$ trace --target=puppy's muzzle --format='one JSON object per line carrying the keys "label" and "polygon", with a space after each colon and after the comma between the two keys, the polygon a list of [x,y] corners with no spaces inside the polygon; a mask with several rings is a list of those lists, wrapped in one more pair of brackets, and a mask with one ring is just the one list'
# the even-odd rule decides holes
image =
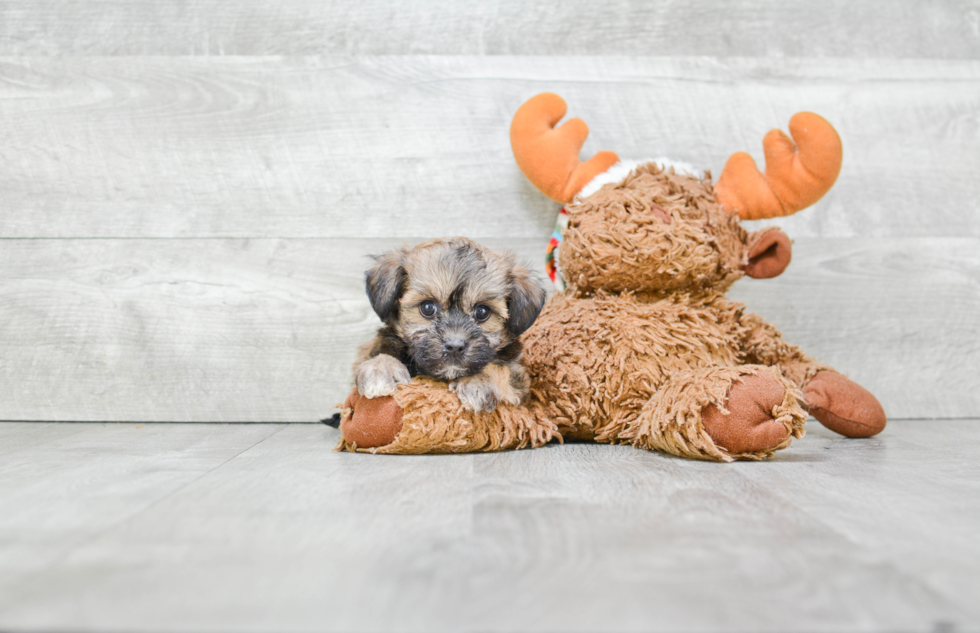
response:
{"label": "puppy's muzzle", "polygon": [[458,337],[453,337],[445,340],[443,344],[446,356],[451,359],[461,359],[465,354],[467,345],[463,339]]}

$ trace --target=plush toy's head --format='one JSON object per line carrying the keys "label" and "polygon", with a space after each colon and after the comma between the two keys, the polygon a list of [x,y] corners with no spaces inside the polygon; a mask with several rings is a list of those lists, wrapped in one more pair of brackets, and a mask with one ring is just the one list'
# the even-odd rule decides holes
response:
{"label": "plush toy's head", "polygon": [[528,101],[515,114],[510,134],[515,157],[522,171],[546,195],[565,204],[569,219],[560,248],[562,273],[573,291],[589,294],[593,291],[653,293],[706,289],[724,290],[744,274],[759,278],[775,277],[787,267],[791,254],[790,239],[774,227],[750,234],[738,221],[788,215],[814,203],[831,187],[839,172],[842,152],[839,138],[829,123],[813,113],[799,113],[792,118],[789,129],[797,143],[775,129],[764,140],[767,163],[766,175],[760,173],[749,155],[740,153],[731,156],[714,188],[708,174],[697,178],[688,168],[665,167],[662,159],[630,164],[622,163],[613,152],[601,152],[586,162],[579,162],[578,153],[589,129],[580,119],[572,119],[557,129],[553,127],[567,111],[563,99],[547,92]]}

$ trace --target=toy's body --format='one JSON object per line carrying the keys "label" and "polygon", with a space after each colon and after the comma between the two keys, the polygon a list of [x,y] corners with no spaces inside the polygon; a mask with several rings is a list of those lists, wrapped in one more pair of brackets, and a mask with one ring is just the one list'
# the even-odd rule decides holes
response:
{"label": "toy's body", "polygon": [[[790,261],[790,242],[777,228],[749,234],[729,209],[744,204],[750,213],[769,215],[811,203],[832,185],[841,161],[838,141],[835,166],[807,170],[804,178],[772,185],[763,193],[745,187],[744,158],[734,157],[720,180],[718,196],[708,180],[649,163],[635,168],[624,179],[603,185],[585,197],[574,194],[619,159],[605,152],[580,165],[576,154],[587,131],[569,123],[555,131],[550,128],[564,115],[564,103],[552,94],[531,99],[515,117],[512,138],[518,163],[533,182],[554,198],[566,202],[569,221],[560,248],[560,263],[568,289],[551,299],[524,338],[525,363],[532,380],[530,396],[521,406],[500,405],[493,413],[471,414],[439,382],[419,381],[401,388],[393,398],[368,401],[353,393],[345,409],[343,447],[389,453],[470,451],[537,446],[558,435],[661,450],[677,455],[722,461],[765,458],[801,436],[808,411],[830,428],[850,436],[871,436],[885,427],[884,411],[868,391],[784,342],[776,329],[723,295],[741,276],[776,277]],[[813,147],[814,122],[802,131],[801,150]],[[778,163],[780,159],[767,139],[767,158]],[[573,136],[574,161],[567,157],[568,136]]]}
{"label": "toy's body", "polygon": [[[542,326],[529,333],[527,363],[530,374],[545,377],[533,383],[534,400],[529,407],[543,406],[546,416],[555,421],[562,436],[639,446],[694,457],[725,459],[725,453],[702,439],[697,427],[700,411],[709,404],[723,405],[735,379],[754,373],[774,395],[760,411],[763,415],[753,436],[762,435],[755,444],[750,441],[724,446],[730,456],[762,457],[789,443],[789,435],[800,437],[807,414],[797,384],[785,379],[779,369],[763,366],[751,351],[753,339],[762,334],[750,315],[743,315],[741,307],[717,295],[694,298],[687,295],[645,302],[632,296],[614,295],[584,298],[560,297],[550,303],[540,318]],[[574,328],[555,326],[571,317]],[[697,339],[689,335],[692,329],[698,332]],[[771,415],[773,407],[779,407],[778,415]]]}

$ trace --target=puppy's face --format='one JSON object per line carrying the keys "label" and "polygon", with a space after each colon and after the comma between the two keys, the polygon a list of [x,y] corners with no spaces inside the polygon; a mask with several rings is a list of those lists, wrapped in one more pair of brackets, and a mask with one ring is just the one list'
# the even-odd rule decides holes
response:
{"label": "puppy's face", "polygon": [[411,249],[396,250],[377,258],[376,263],[366,274],[367,293],[376,312],[404,343],[420,373],[448,381],[478,373],[534,322],[544,303],[545,291],[529,271],[510,254],[495,253],[465,238],[430,240]]}

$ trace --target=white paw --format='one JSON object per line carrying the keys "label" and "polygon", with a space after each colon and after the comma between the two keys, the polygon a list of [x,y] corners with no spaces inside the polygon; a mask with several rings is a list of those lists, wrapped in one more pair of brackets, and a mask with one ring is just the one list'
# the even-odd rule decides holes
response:
{"label": "white paw", "polygon": [[406,366],[392,356],[382,354],[366,360],[359,365],[356,371],[355,384],[358,392],[363,396],[369,399],[393,395],[399,385],[410,382],[411,376]]}
{"label": "white paw", "polygon": [[456,393],[465,409],[477,412],[491,412],[495,410],[500,396],[499,392],[495,384],[478,376],[450,382],[449,389]]}

